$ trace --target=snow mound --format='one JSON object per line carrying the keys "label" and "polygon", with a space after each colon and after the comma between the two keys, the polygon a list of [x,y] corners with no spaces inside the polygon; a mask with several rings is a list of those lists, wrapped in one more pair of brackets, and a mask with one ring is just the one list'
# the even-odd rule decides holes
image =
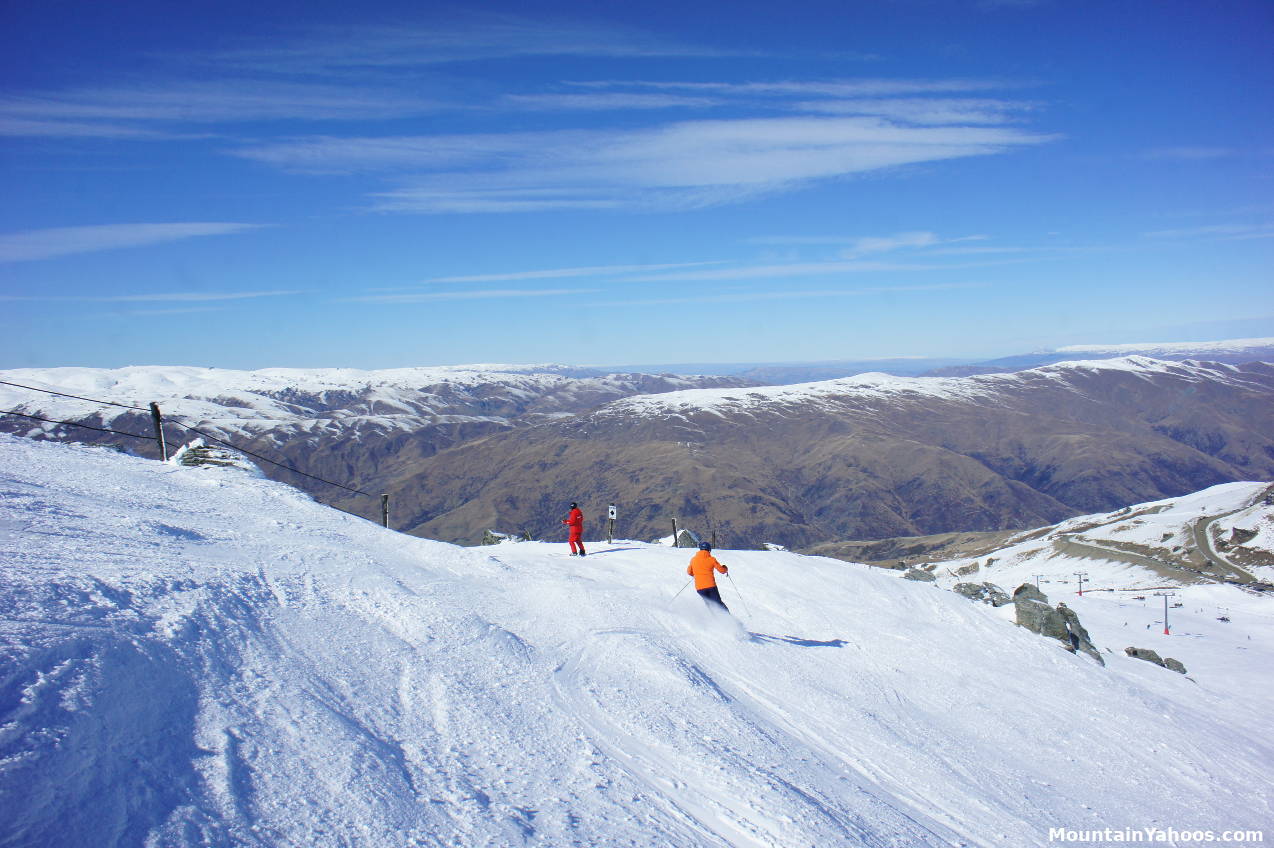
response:
{"label": "snow mound", "polygon": [[[1044,845],[1052,827],[1259,828],[1270,822],[1274,748],[1264,730],[1269,688],[1234,688],[1223,667],[1199,669],[1193,680],[1127,657],[1113,641],[1107,669],[1014,626],[993,609],[875,569],[781,552],[718,551],[731,572],[721,591],[739,619],[711,613],[685,585],[688,551],[635,542],[591,543],[587,558],[569,558],[564,544],[524,543],[469,549],[408,537],[316,504],[293,489],[236,471],[149,462],[106,450],[0,438],[0,845],[596,845],[869,846]],[[1271,623],[1229,630],[1230,650],[1270,668]]]}

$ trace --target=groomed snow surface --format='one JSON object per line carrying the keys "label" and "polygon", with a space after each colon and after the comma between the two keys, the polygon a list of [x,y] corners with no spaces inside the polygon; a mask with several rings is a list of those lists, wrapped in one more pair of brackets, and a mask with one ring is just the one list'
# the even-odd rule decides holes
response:
{"label": "groomed snow surface", "polygon": [[1050,828],[1257,829],[1270,826],[1274,747],[1268,732],[1269,670],[1274,619],[1238,590],[1220,586],[1249,612],[1212,636],[1211,661],[1191,666],[1189,678],[1123,655],[1120,634],[1093,632],[1108,667],[1014,626],[1000,611],[881,570],[782,552],[718,551],[732,572],[721,591],[739,618],[710,613],[684,583],[689,552],[634,542],[591,543],[587,559],[568,558],[565,544],[523,543],[466,549],[404,536],[316,504],[292,489],[234,469],[185,468],[88,448],[0,438],[0,846],[509,846],[1046,846]]}

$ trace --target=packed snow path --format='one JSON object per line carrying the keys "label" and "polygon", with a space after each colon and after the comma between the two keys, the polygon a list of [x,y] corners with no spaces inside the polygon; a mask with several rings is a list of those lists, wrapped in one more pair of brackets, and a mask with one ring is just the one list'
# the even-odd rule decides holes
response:
{"label": "packed snow path", "polygon": [[[235,469],[194,469],[134,459],[103,450],[0,438],[0,845],[246,845],[250,846],[569,845],[890,846],[1045,845],[1050,827],[1258,828],[1269,825],[1274,753],[1261,716],[1270,691],[1229,692],[1222,669],[1192,669],[1192,680],[1115,653],[1104,668],[1010,624],[997,610],[887,572],[780,552],[719,551],[733,578],[721,590],[746,623],[710,612],[683,585],[689,552],[638,543],[599,544],[586,559],[567,558],[565,544],[524,543],[469,550],[404,536],[315,504],[294,490]],[[1271,628],[1255,630],[1245,661],[1268,663]]]}

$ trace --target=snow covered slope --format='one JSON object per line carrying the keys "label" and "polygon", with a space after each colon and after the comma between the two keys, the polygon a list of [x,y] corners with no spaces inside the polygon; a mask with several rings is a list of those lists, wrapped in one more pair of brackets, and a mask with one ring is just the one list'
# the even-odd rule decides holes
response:
{"label": "snow covered slope", "polygon": [[1208,342],[1111,344],[1103,345],[1077,345],[1062,347],[1058,349],[1004,357],[978,363],[937,368],[928,373],[935,376],[965,376],[982,373],[1012,372],[1070,360],[1142,356],[1174,361],[1195,360],[1238,365],[1255,362],[1274,362],[1274,338],[1250,338]]}
{"label": "snow covered slope", "polygon": [[1048,844],[1049,828],[1260,829],[1274,819],[1268,790],[1274,771],[1267,719],[1274,617],[1249,614],[1206,636],[1218,659],[1191,667],[1191,679],[1121,655],[1122,641],[1095,640],[1113,651],[1104,668],[1010,624],[997,610],[888,572],[781,552],[719,551],[732,573],[721,590],[747,627],[708,612],[683,585],[687,552],[640,543],[593,544],[587,559],[568,558],[563,545],[524,543],[468,550],[405,536],[315,504],[296,490],[237,470],[160,464],[103,450],[0,438],[0,845],[434,845],[1027,846]]}
{"label": "snow covered slope", "polygon": [[1080,516],[1059,524],[1024,533],[994,554],[989,564],[982,556],[942,562],[934,573],[1003,582],[1011,587],[1032,579],[1036,573],[1074,583],[1074,572],[1096,562],[1089,589],[1123,591],[1158,585],[1181,587],[1217,582],[1235,584],[1274,583],[1274,485],[1262,482],[1243,482],[1218,485],[1191,495],[1130,506],[1110,513]]}
{"label": "snow covered slope", "polygon": [[1180,363],[1140,356],[1124,356],[1119,358],[1069,361],[1008,374],[994,374],[963,377],[909,377],[872,373],[832,380],[798,384],[741,388],[700,388],[626,398],[612,402],[594,414],[598,417],[623,418],[627,417],[682,415],[699,412],[727,415],[765,409],[779,409],[813,405],[834,411],[868,401],[890,400],[915,401],[930,399],[993,403],[1000,395],[1072,383],[1078,375],[1128,374],[1147,379],[1163,374],[1191,381],[1240,386],[1252,383],[1248,374],[1232,366],[1203,363]]}
{"label": "snow covered slope", "polygon": [[[1010,590],[1024,583],[1035,583],[1054,603],[1063,602],[1076,611],[1097,645],[1117,650],[1129,647],[1147,648],[1182,661],[1201,687],[1222,686],[1232,690],[1235,709],[1252,711],[1247,720],[1236,720],[1230,728],[1237,738],[1245,733],[1267,735],[1268,706],[1274,698],[1270,659],[1257,634],[1274,626],[1274,594],[1267,585],[1274,576],[1274,487],[1267,483],[1231,483],[1179,498],[1131,506],[1112,513],[1083,516],[1027,534],[991,556],[930,564],[939,585],[949,587],[961,582],[990,582]],[[1013,618],[1013,606],[1000,610],[1007,621]],[[1237,526],[1242,544],[1228,542]],[[1200,557],[1196,547],[1202,542],[1208,549]],[[1164,633],[1164,610],[1168,612],[1168,632]],[[1085,582],[1080,596],[1079,575]],[[1207,559],[1220,561],[1210,568]]]}

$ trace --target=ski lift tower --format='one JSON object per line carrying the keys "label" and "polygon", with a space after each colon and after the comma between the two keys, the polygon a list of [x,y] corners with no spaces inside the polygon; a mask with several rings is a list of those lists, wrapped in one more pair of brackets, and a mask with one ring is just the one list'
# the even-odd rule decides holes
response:
{"label": "ski lift tower", "polygon": [[1075,575],[1078,580],[1078,595],[1082,597],[1083,595],[1083,584],[1087,577],[1087,572],[1076,572]]}
{"label": "ski lift tower", "polygon": [[1167,591],[1169,592],[1154,592],[1155,596],[1162,596],[1164,599],[1164,635],[1170,635],[1170,630],[1168,618],[1168,606],[1169,598],[1176,596],[1175,592]]}

